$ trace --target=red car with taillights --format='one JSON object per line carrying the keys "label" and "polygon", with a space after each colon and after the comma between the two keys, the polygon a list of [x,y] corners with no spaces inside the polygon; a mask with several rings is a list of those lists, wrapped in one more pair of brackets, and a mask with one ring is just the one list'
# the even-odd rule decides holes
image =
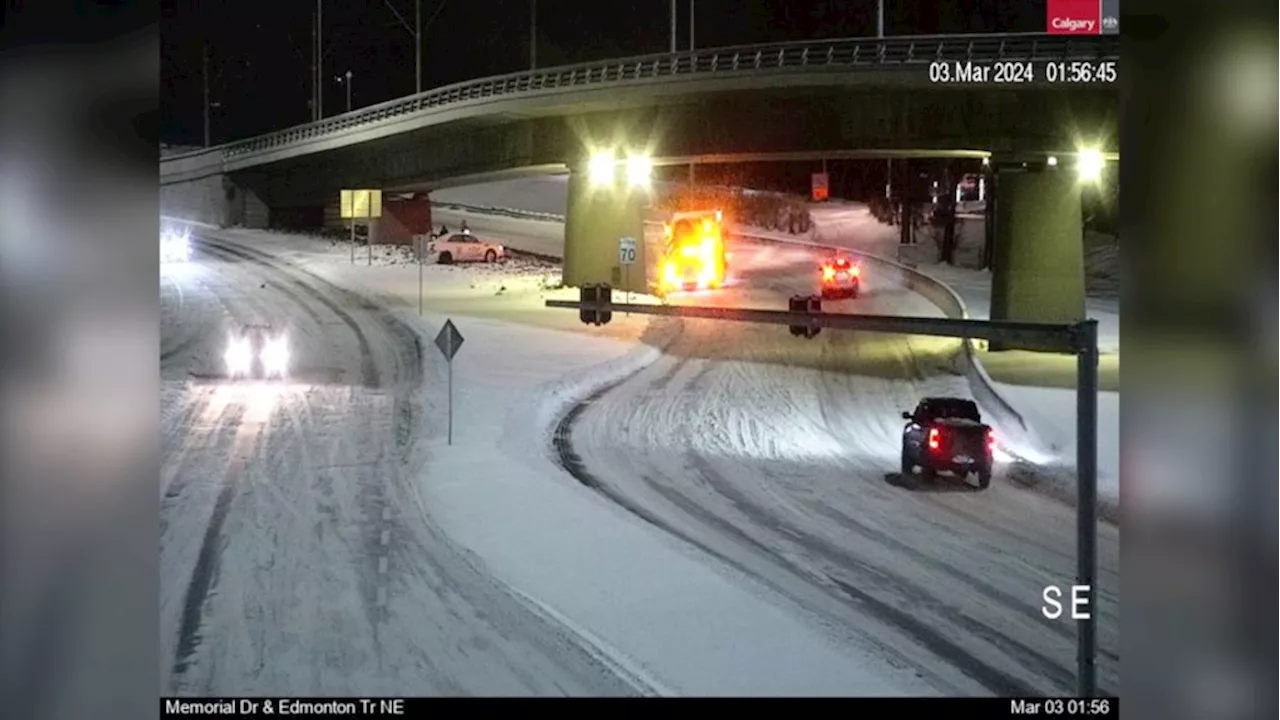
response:
{"label": "red car with taillights", "polygon": [[917,466],[921,469],[921,478],[927,482],[932,481],[939,472],[948,472],[962,478],[975,473],[980,488],[986,489],[991,481],[995,440],[992,428],[983,423],[976,403],[969,399],[946,397],[931,397],[920,400],[914,412],[903,412],[902,418],[909,421],[903,430],[901,464],[901,472],[904,479],[912,477]]}
{"label": "red car with taillights", "polygon": [[844,297],[855,298],[859,295],[861,278],[859,266],[847,257],[834,257],[823,263],[820,267],[820,289],[822,298],[837,298]]}

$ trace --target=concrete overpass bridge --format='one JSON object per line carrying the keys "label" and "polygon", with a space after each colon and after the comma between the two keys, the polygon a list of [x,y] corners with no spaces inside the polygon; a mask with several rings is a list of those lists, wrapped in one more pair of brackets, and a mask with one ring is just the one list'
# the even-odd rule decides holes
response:
{"label": "concrete overpass bridge", "polygon": [[[199,152],[164,157],[160,165],[161,205],[166,214],[223,225],[267,226],[272,210],[332,204],[341,188],[423,189],[558,168],[571,170],[565,257],[566,283],[607,282],[614,277],[617,235],[636,235],[644,191],[627,187],[624,172],[607,191],[592,187],[585,170],[593,154],[642,155],[656,164],[884,154],[990,156],[994,167],[1021,168],[1020,162],[1054,153],[1067,158],[1083,144],[1113,152],[1118,144],[1118,90],[1109,76],[1119,60],[1116,36],[1079,37],[1036,34],[845,39],[733,47],[636,57],[531,71],[465,82]],[[1058,321],[1083,315],[1083,269],[1080,254],[1079,188],[1067,172],[1017,173],[998,182],[997,276],[992,293],[1007,295],[1010,317]],[[957,81],[962,70],[1017,65],[1017,82]]]}

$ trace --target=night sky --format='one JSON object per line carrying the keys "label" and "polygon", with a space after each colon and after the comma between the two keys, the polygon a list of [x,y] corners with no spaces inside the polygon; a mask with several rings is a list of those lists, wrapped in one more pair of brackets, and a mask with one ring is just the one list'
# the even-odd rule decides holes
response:
{"label": "night sky", "polygon": [[[313,0],[173,0],[162,4],[161,141],[172,145],[199,145],[203,142],[201,60],[203,44],[209,45],[212,112],[211,132],[214,145],[310,121]],[[334,76],[353,71],[353,108],[395,99],[415,91],[413,38],[387,5],[389,1],[412,26],[414,0],[324,0],[324,109],[326,116],[346,110],[345,89]],[[530,0],[420,0],[424,27],[423,89],[528,69]],[[539,0],[538,5],[538,66],[544,67],[669,50],[669,0]],[[875,35],[875,0],[696,0],[695,39],[698,47]],[[983,32],[1044,32],[1045,0],[887,0],[886,32],[891,35]],[[688,0],[679,1],[679,49],[688,49]]]}

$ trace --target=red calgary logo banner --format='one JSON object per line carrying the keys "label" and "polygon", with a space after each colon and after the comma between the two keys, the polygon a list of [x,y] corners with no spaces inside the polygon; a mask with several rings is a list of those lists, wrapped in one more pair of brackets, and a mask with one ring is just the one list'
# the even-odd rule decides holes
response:
{"label": "red calgary logo banner", "polygon": [[1047,6],[1046,29],[1047,34],[1064,35],[1098,35],[1102,32],[1101,13],[1101,0],[1048,0]]}

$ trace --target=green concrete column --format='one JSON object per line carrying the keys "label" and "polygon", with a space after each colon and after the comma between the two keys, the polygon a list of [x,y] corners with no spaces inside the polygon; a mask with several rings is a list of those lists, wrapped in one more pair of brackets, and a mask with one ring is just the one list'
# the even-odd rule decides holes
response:
{"label": "green concrete column", "polygon": [[[645,255],[644,212],[649,200],[648,188],[628,188],[621,167],[612,184],[594,185],[583,167],[570,172],[566,212],[563,284],[572,287],[595,283],[607,283],[617,289],[648,293],[647,263]],[[620,263],[619,240],[624,237],[636,238],[636,262],[625,269]]]}
{"label": "green concrete column", "polygon": [[[1074,172],[1049,170],[1041,172],[1000,171],[995,208],[995,230],[990,319],[1060,323],[1076,322],[1085,319],[1085,286],[1083,254],[1081,188]],[[1007,345],[992,343],[991,350],[1014,349]]]}

